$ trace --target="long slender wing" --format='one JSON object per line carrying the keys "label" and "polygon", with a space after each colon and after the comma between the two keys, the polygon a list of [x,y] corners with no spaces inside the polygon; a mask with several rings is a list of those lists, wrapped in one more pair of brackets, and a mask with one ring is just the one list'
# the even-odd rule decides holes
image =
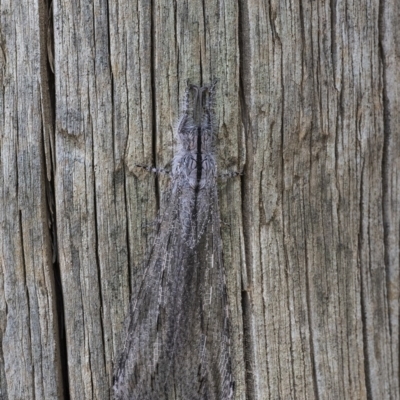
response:
{"label": "long slender wing", "polygon": [[138,293],[133,300],[127,322],[126,337],[123,350],[114,375],[114,391],[116,399],[159,400],[228,400],[232,398],[233,386],[230,367],[229,320],[221,246],[219,212],[216,180],[215,141],[213,102],[216,81],[210,85],[201,87],[192,84],[187,87],[183,115],[178,128],[178,149],[173,159],[171,175],[171,188],[162,212],[157,234],[146,263],[144,278]]}
{"label": "long slender wing", "polygon": [[114,391],[116,399],[165,400],[187,399],[194,400],[227,400],[232,398],[233,385],[230,368],[228,308],[222,259],[219,219],[218,200],[215,185],[210,185],[205,195],[209,200],[209,212],[205,229],[197,246],[191,246],[183,239],[180,214],[181,210],[180,201],[181,191],[179,187],[172,188],[160,222],[157,235],[146,264],[146,271],[138,295],[133,298],[127,324],[124,347],[114,375]]}

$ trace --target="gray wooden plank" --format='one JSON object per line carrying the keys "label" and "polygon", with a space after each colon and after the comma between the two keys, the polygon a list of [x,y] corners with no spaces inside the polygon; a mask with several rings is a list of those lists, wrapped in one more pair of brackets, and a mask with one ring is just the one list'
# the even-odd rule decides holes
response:
{"label": "gray wooden plank", "polygon": [[51,162],[46,166],[44,147],[52,132],[51,115],[48,101],[47,56],[44,33],[47,10],[45,2],[30,2],[24,5],[2,0],[0,4],[1,25],[0,30],[0,79],[2,90],[0,101],[0,149],[1,153],[0,170],[0,236],[1,240],[0,265],[0,399],[63,399],[59,349],[51,231],[52,230],[47,188],[49,184],[47,171],[51,171]]}

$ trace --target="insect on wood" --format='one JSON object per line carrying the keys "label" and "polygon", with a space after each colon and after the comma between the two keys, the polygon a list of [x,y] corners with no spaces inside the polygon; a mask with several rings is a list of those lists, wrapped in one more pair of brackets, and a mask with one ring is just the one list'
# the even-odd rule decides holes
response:
{"label": "insect on wood", "polygon": [[154,241],[148,253],[144,266],[144,276],[138,292],[132,299],[126,325],[123,347],[115,368],[113,388],[115,399],[157,400],[161,399],[220,400],[232,399],[234,385],[231,370],[230,341],[228,309],[221,245],[219,211],[217,189],[216,143],[217,135],[214,108],[215,82],[205,86],[187,85],[182,115],[176,130],[178,147],[173,159],[168,192],[163,197],[163,203],[157,223]]}

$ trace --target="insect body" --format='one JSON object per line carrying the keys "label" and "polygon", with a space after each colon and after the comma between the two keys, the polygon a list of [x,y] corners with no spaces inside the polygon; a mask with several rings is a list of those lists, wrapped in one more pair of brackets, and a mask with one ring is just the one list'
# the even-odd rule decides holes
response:
{"label": "insect body", "polygon": [[231,373],[228,308],[221,248],[220,225],[217,190],[217,170],[215,156],[216,137],[213,106],[215,83],[204,87],[192,85],[187,86],[183,113],[177,128],[179,146],[172,163],[171,184],[160,213],[155,239],[145,263],[145,273],[138,294],[133,297],[127,319],[125,341],[114,373],[114,394],[116,399],[157,400],[161,399],[218,400],[232,399],[233,385]]}

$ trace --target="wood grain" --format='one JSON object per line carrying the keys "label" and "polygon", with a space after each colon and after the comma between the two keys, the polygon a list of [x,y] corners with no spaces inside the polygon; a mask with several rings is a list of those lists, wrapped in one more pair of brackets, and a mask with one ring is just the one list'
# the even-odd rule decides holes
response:
{"label": "wood grain", "polygon": [[174,130],[187,81],[203,85],[218,77],[219,171],[244,171],[242,176],[219,182],[224,262],[227,270],[237,399],[399,399],[400,201],[400,34],[400,5],[398,1],[250,1],[228,2],[221,0],[170,2],[163,0],[76,1],[63,0],[16,3],[0,0],[0,152],[0,243],[0,399],[109,399],[114,359],[121,342],[120,335],[131,295],[136,292],[142,276],[141,261],[151,238],[149,234],[168,178],[151,176],[136,168],[136,163],[168,167],[174,152]]}
{"label": "wood grain", "polygon": [[60,359],[58,327],[53,262],[55,250],[52,221],[54,210],[51,195],[48,189],[51,185],[51,162],[50,137],[53,133],[46,64],[47,60],[45,31],[47,11],[45,2],[30,2],[25,5],[3,0],[0,4],[1,13],[0,32],[0,79],[2,90],[0,98],[0,150],[1,154],[0,169],[0,236],[1,240],[0,265],[0,399],[63,399]]}

